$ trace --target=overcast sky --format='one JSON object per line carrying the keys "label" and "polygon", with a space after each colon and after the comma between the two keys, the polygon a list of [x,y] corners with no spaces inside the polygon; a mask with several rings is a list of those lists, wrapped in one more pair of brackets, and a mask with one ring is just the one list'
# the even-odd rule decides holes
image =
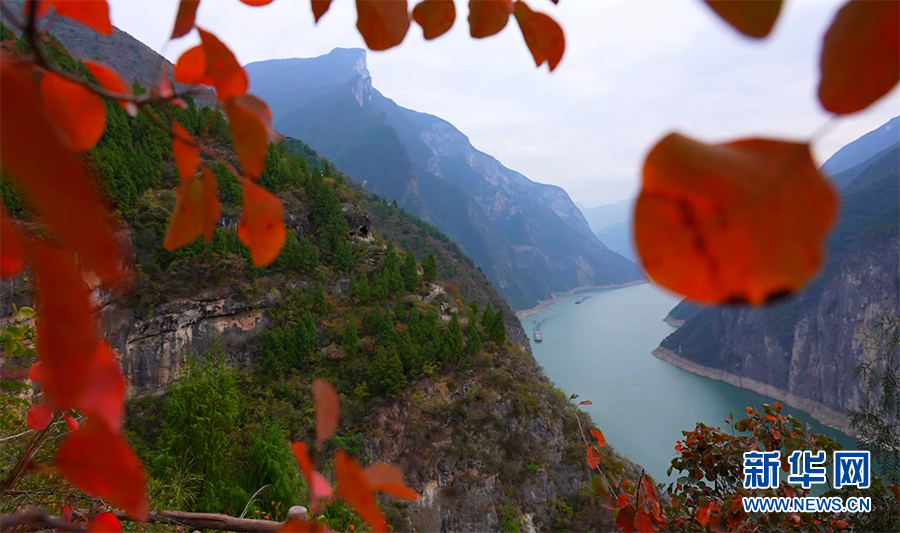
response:
{"label": "overcast sky", "polygon": [[[773,34],[764,42],[748,40],[727,27],[701,0],[562,0],[555,6],[548,0],[528,0],[533,9],[549,13],[563,26],[567,41],[565,57],[552,75],[545,66],[536,69],[513,18],[500,35],[478,41],[468,36],[467,1],[457,0],[457,22],[449,33],[431,42],[424,41],[420,28],[414,24],[401,46],[386,52],[368,52],[368,65],[375,87],[402,106],[443,117],[467,135],[474,146],[534,180],[564,187],[575,201],[592,207],[636,194],[642,160],[648,149],[667,132],[677,130],[713,143],[758,134],[799,140],[821,132],[813,148],[820,163],[842,146],[900,113],[900,91],[895,91],[864,113],[831,121],[816,100],[819,53],[823,34],[843,0],[787,0]],[[236,0],[202,0],[196,23],[226,41],[242,64],[273,58],[310,57],[325,54],[335,47],[366,47],[355,27],[355,6],[352,0],[334,0],[331,9],[316,26],[307,0],[277,0],[263,8],[248,7]],[[199,41],[196,32],[166,45],[179,0],[110,0],[114,24],[175,61],[181,52]]]}

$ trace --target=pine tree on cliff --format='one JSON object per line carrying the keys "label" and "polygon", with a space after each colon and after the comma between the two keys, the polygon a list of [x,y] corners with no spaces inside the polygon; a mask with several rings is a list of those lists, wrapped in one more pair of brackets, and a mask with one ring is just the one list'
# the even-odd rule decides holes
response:
{"label": "pine tree on cliff", "polygon": [[432,282],[436,281],[437,277],[437,267],[435,258],[433,253],[429,253],[425,258],[422,263],[423,273],[423,280],[427,282]]}
{"label": "pine tree on cliff", "polygon": [[464,352],[468,355],[473,355],[481,351],[483,347],[481,338],[477,330],[475,317],[474,315],[469,319],[466,331],[466,340],[464,348]]}
{"label": "pine tree on cliff", "polygon": [[389,293],[392,294],[404,288],[404,283],[399,264],[399,258],[394,247],[393,243],[389,240],[383,261],[383,271],[385,272]]}
{"label": "pine tree on cliff", "polygon": [[506,335],[504,318],[502,309],[501,307],[494,316],[490,334],[493,341],[500,346],[504,345],[506,341]]}
{"label": "pine tree on cliff", "polygon": [[359,279],[356,283],[354,293],[361,304],[369,302],[371,295],[369,286],[367,273],[364,270],[360,275]]}
{"label": "pine tree on cliff", "polygon": [[328,314],[329,308],[327,298],[325,293],[324,288],[321,282],[317,282],[316,287],[316,293],[315,300],[316,310],[318,314],[323,315]]}
{"label": "pine tree on cliff", "polygon": [[345,326],[343,331],[342,344],[346,357],[351,358],[355,356],[358,350],[359,339],[355,321],[351,318]]}
{"label": "pine tree on cliff", "polygon": [[409,292],[413,291],[418,287],[419,279],[417,268],[417,263],[413,252],[407,247],[406,252],[405,261],[403,266],[402,273],[405,288]]}
{"label": "pine tree on cliff", "polygon": [[489,302],[482,316],[481,322],[482,328],[490,339],[491,335],[491,327],[493,323],[494,319],[494,312]]}

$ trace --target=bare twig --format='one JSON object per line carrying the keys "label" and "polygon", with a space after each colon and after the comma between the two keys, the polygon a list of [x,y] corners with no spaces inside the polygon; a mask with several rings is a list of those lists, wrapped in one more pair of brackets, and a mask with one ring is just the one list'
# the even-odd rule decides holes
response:
{"label": "bare twig", "polygon": [[[593,446],[588,441],[585,434],[577,411],[569,400],[568,406],[572,411],[578,424],[580,434],[585,445],[585,446],[589,447]],[[601,477],[609,490],[618,497],[619,493],[617,489],[610,482],[603,471],[598,464],[596,468],[600,474]]]}
{"label": "bare twig", "polygon": [[[166,510],[150,512],[149,522],[181,525],[195,529],[209,529],[242,533],[264,533],[277,532],[285,522],[239,518],[227,515],[214,513],[194,513]],[[59,517],[52,516],[42,509],[32,509],[20,513],[0,517],[0,531],[53,529],[65,532],[83,532],[87,529],[81,522],[86,521],[92,513],[86,509],[72,511],[72,518],[78,522],[70,523]],[[121,521],[138,522],[123,512],[115,512],[116,517]]]}
{"label": "bare twig", "polygon": [[39,509],[34,509],[11,515],[0,517],[0,531],[11,531],[15,530],[24,531],[35,531],[45,529],[51,529],[64,532],[86,532],[86,527],[81,524],[70,523],[61,518],[49,515],[46,511]]}

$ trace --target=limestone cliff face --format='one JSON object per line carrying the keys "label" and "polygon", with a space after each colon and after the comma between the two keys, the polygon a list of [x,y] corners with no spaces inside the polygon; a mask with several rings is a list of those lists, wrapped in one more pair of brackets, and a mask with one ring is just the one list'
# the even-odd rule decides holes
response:
{"label": "limestone cliff face", "polygon": [[894,149],[866,166],[844,192],[840,222],[828,242],[828,261],[817,279],[802,293],[785,302],[759,309],[739,308],[691,308],[682,326],[663,341],[654,354],[687,370],[760,392],[805,410],[821,421],[843,430],[849,430],[846,410],[860,407],[862,399],[861,384],[852,376],[852,369],[870,356],[864,337],[880,314],[900,314],[900,238],[898,150]]}

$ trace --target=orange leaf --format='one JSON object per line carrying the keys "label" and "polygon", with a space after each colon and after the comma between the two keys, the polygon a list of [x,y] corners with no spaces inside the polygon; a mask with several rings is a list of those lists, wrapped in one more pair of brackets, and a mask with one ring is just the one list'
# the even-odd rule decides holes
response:
{"label": "orange leaf", "polygon": [[334,432],[338,425],[339,419],[339,400],[335,391],[331,385],[325,381],[320,379],[315,379],[313,383],[313,390],[315,414],[317,441],[319,445],[323,444]]}
{"label": "orange leaf", "polygon": [[41,361],[37,361],[30,368],[28,376],[30,380],[35,382],[41,380],[43,377],[43,364]]}
{"label": "orange leaf", "polygon": [[745,35],[755,38],[762,38],[769,35],[779,15],[783,2],[782,0],[705,0],[706,4],[730,25]]}
{"label": "orange leaf", "polygon": [[101,418],[113,431],[118,431],[121,427],[124,416],[124,405],[125,381],[111,348],[106,342],[101,341],[93,360],[88,379],[78,403],[81,410],[93,418]]}
{"label": "orange leaf", "polygon": [[537,67],[547,61],[550,71],[554,70],[562,58],[565,47],[565,38],[562,28],[550,17],[543,13],[532,11],[523,1],[519,0],[515,3],[515,15],[527,46],[531,52]]}
{"label": "orange leaf", "polygon": [[120,433],[114,432],[101,420],[92,419],[77,430],[67,435],[58,449],[55,459],[55,466],[57,471],[87,495],[104,499],[140,521],[147,521],[149,512],[149,506],[146,494],[146,482],[141,462]]}
{"label": "orange leaf", "polygon": [[177,189],[177,196],[175,209],[172,214],[163,245],[165,249],[172,250],[190,243],[203,233],[207,242],[211,239],[216,224],[220,217],[220,208],[216,178],[211,171],[204,167],[202,180],[195,175],[182,180]]}
{"label": "orange leaf", "polygon": [[372,50],[379,51],[386,50],[400,44],[407,34],[410,24],[407,0],[356,0],[358,18],[357,23],[357,29],[363,37],[368,47]]}
{"label": "orange leaf", "polygon": [[78,429],[79,425],[78,421],[74,418],[69,416],[65,416],[64,419],[68,428],[73,431],[77,429]]}
{"label": "orange leaf", "polygon": [[836,529],[841,530],[845,529],[849,527],[849,523],[847,521],[843,520],[837,520],[833,522],[833,525]]}
{"label": "orange leaf", "polygon": [[76,407],[91,375],[100,340],[97,336],[90,296],[72,254],[51,247],[42,243],[36,243],[33,249],[38,306],[39,312],[36,316],[37,347],[42,366],[42,384],[45,400],[52,406],[61,410]]}
{"label": "orange leaf", "polygon": [[109,7],[106,0],[54,0],[53,5],[58,15],[64,17],[77,21],[93,29],[103,35],[109,35],[113,33],[113,27],[110,20],[109,13]]}
{"label": "orange leaf", "polygon": [[620,532],[625,533],[634,533],[636,530],[634,524],[636,512],[634,506],[628,505],[619,510],[616,515],[615,521],[616,525]]}
{"label": "orange leaf", "polygon": [[591,429],[590,432],[595,438],[597,440],[598,446],[602,448],[605,444],[605,438],[601,431],[595,429]]}
{"label": "orange leaf", "polygon": [[94,146],[102,136],[105,125],[106,115],[103,101],[97,94],[80,84],[68,80],[54,73],[47,72],[42,76],[41,91],[47,112],[52,118],[60,134],[70,149],[78,151],[84,151]]}
{"label": "orange leaf", "polygon": [[243,3],[247,5],[255,7],[264,6],[272,2],[274,0],[239,0]]}
{"label": "orange leaf", "polygon": [[40,404],[32,405],[27,414],[27,424],[30,429],[38,431],[45,430],[53,419],[53,409],[46,405]]}
{"label": "orange leaf", "polygon": [[698,520],[701,525],[705,526],[709,522],[711,509],[707,506],[700,509],[698,515]]}
{"label": "orange leaf", "polygon": [[25,259],[25,249],[20,235],[14,223],[5,213],[1,205],[0,207],[0,252],[0,277],[6,278],[16,274],[23,268]]}
{"label": "orange leaf", "polygon": [[[99,63],[88,61],[84,61],[83,63],[100,85],[109,91],[122,94],[129,96],[133,95],[132,88],[126,85],[117,74],[107,67]],[[116,100],[131,116],[135,116],[137,108],[134,103],[124,100]]]}
{"label": "orange leaf", "polygon": [[314,467],[309,458],[307,445],[303,442],[297,442],[292,444],[292,450],[298,463],[298,465],[305,478],[310,491],[311,508],[314,513],[317,508],[319,500],[329,498],[332,494],[332,487],[328,482]]}
{"label": "orange leaf", "polygon": [[333,462],[338,494],[359,516],[365,520],[375,532],[387,532],[387,523],[376,502],[372,489],[369,485],[365,475],[355,460],[340,448],[335,454]]}
{"label": "orange leaf", "polygon": [[509,19],[509,15],[513,13],[514,7],[512,0],[469,0],[469,14],[468,18],[471,36],[475,38],[483,38],[497,34],[505,27]]}
{"label": "orange leaf", "polygon": [[237,228],[238,237],[250,248],[252,258],[255,266],[264,266],[272,262],[279,254],[286,238],[286,230],[284,224],[283,206],[277,198],[268,191],[248,180],[242,180],[241,184],[243,189],[242,216]]}
{"label": "orange leaf", "polygon": [[172,150],[175,161],[176,168],[181,179],[184,180],[196,176],[198,166],[200,159],[200,154],[198,146],[193,143],[193,137],[173,118],[172,123],[173,136],[172,137]]}
{"label": "orange leaf", "polygon": [[122,531],[121,524],[116,515],[110,512],[104,512],[99,514],[95,515],[87,527],[87,532],[109,533]]}
{"label": "orange leaf", "polygon": [[316,24],[320,19],[328,10],[330,6],[332,0],[311,0],[311,5],[314,17]]}
{"label": "orange leaf", "polygon": [[202,45],[198,45],[185,51],[178,59],[173,70],[173,76],[175,81],[181,83],[191,85],[207,85],[211,86],[215,84],[214,80],[206,74],[206,54]]}
{"label": "orange leaf", "polygon": [[587,446],[587,463],[591,469],[597,468],[600,462],[600,457],[599,453],[594,450],[593,446]]}
{"label": "orange leaf", "polygon": [[363,470],[367,481],[372,490],[382,492],[402,499],[415,500],[418,498],[418,494],[404,483],[403,478],[403,474],[399,468],[390,464],[380,462],[370,465]]}
{"label": "orange leaf", "polygon": [[720,145],[708,145],[677,134],[669,134],[652,149],[644,162],[642,191],[637,201],[634,214],[635,242],[645,270],[654,281],[699,303],[714,304],[747,302],[758,305],[798,290],[816,273],[822,260],[822,244],[836,216],[837,198],[832,188],[817,169],[807,144],[761,139],[742,140]]}
{"label": "orange leaf", "polygon": [[650,516],[646,511],[642,509],[636,515],[634,522],[634,527],[638,533],[654,533],[655,530],[651,521]]}
{"label": "orange leaf", "polygon": [[197,8],[198,8],[200,0],[180,0],[178,11],[176,17],[175,23],[171,38],[179,38],[187,34],[194,27]]}
{"label": "orange leaf", "polygon": [[825,36],[820,59],[821,76],[818,91],[819,99],[825,109],[839,115],[853,113],[863,110],[893,89],[900,80],[900,4],[897,0],[877,1],[851,0],[840,9]]}
{"label": "orange leaf", "polygon": [[205,55],[205,74],[214,81],[214,85],[219,101],[224,102],[227,98],[245,95],[249,87],[246,73],[228,47],[212,34],[198,27]]}
{"label": "orange leaf", "polygon": [[273,134],[271,127],[271,113],[265,103],[252,94],[226,100],[224,105],[235,151],[240,161],[243,172],[251,179],[258,179],[262,174],[268,149],[269,140]]}
{"label": "orange leaf", "polygon": [[423,0],[413,8],[413,18],[423,29],[424,38],[427,40],[435,39],[450,30],[455,20],[456,14],[455,5],[453,0]]}

